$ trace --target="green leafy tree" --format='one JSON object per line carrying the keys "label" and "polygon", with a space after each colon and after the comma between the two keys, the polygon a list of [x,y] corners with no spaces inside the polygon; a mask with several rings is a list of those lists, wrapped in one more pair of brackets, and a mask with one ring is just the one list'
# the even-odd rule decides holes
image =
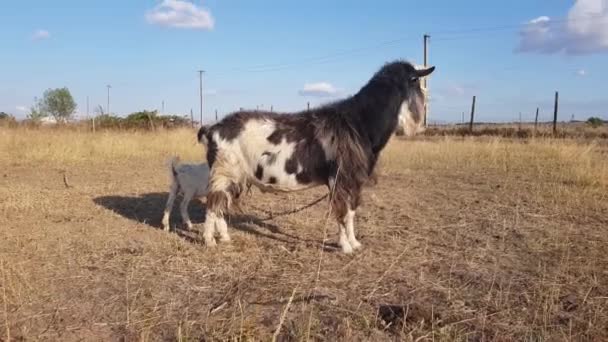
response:
{"label": "green leafy tree", "polygon": [[603,124],[603,120],[601,118],[595,117],[590,117],[589,119],[588,117],[587,123],[591,125],[591,126],[595,128],[600,126]]}
{"label": "green leafy tree", "polygon": [[65,122],[71,118],[76,109],[76,104],[69,90],[65,86],[64,88],[48,89],[45,91],[42,99],[39,103],[39,108],[42,113],[53,116],[57,122]]}
{"label": "green leafy tree", "polygon": [[150,120],[154,120],[157,116],[158,112],[156,110],[150,111],[145,110],[137,112],[131,114],[126,117],[126,121],[135,123],[142,122],[147,122]]}
{"label": "green leafy tree", "polygon": [[49,115],[41,110],[40,103],[41,101],[36,98],[34,98],[34,104],[30,109],[30,113],[26,115],[28,119],[34,121],[38,121],[43,118],[48,116]]}
{"label": "green leafy tree", "polygon": [[99,105],[94,109],[94,113],[97,115],[104,115],[104,110],[102,106],[100,105]]}

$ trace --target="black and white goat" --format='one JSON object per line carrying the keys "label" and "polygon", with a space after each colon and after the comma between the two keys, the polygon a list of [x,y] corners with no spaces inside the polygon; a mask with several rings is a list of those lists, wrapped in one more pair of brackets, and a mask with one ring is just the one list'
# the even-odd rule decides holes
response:
{"label": "black and white goat", "polygon": [[329,187],[331,194],[331,209],[338,222],[339,230],[339,245],[346,254],[362,246],[355,237],[354,220],[355,212],[360,203],[361,189],[369,179],[381,152],[396,129],[400,117],[409,119],[405,128],[409,136],[415,133],[423,120],[425,97],[420,80],[433,72],[435,68],[418,69],[406,61],[396,61],[383,66],[357,94],[341,101],[297,113],[282,113],[240,111],[231,114],[210,127],[200,127],[198,134],[198,141],[207,145],[207,160],[210,167],[209,190],[207,197],[207,210],[203,236],[207,246],[215,246],[215,230],[219,233],[220,241],[231,241],[224,215],[249,182],[264,191],[284,192],[301,190],[321,185]]}
{"label": "black and white goat", "polygon": [[188,206],[192,199],[203,200],[207,194],[207,190],[209,177],[209,167],[207,163],[193,164],[180,163],[178,157],[173,157],[169,162],[169,168],[171,180],[170,190],[163,217],[162,224],[165,231],[170,231],[170,214],[172,210],[174,201],[179,192],[183,197],[180,208],[182,219],[189,230],[193,227],[188,212]]}

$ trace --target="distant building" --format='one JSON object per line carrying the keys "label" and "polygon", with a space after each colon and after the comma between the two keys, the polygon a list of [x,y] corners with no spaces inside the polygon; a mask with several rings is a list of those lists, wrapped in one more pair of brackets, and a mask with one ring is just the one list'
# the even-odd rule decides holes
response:
{"label": "distant building", "polygon": [[42,117],[39,121],[42,125],[53,125],[57,124],[57,123],[56,119],[52,116],[44,116],[46,117]]}

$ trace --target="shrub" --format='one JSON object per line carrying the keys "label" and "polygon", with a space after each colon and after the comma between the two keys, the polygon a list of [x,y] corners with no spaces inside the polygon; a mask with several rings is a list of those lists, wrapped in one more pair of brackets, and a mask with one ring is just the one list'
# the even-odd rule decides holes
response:
{"label": "shrub", "polygon": [[589,119],[588,117],[587,123],[591,125],[594,128],[596,128],[602,125],[603,124],[603,120],[601,118],[595,117],[590,117]]}
{"label": "shrub", "polygon": [[0,112],[0,126],[13,126],[17,123],[13,115],[4,112]]}

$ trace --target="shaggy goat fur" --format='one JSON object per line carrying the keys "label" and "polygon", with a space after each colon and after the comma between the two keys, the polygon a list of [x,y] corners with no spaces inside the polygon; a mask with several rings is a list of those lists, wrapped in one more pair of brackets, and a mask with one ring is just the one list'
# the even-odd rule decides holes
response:
{"label": "shaggy goat fur", "polygon": [[215,245],[214,231],[219,232],[221,242],[230,240],[224,215],[249,181],[263,191],[283,192],[301,190],[320,185],[328,186],[332,190],[331,207],[339,227],[339,243],[344,253],[349,253],[361,246],[354,234],[354,214],[360,203],[362,187],[369,182],[381,151],[397,128],[399,117],[406,116],[414,130],[422,123],[425,98],[419,79],[428,76],[435,68],[418,70],[408,62],[397,61],[384,65],[358,93],[347,99],[298,113],[280,113],[240,111],[229,115],[211,127],[201,127],[198,133],[199,142],[207,145],[207,161],[211,168],[207,201],[207,211],[203,234],[207,246]]}
{"label": "shaggy goat fur", "polygon": [[193,227],[188,212],[188,205],[193,198],[201,200],[207,195],[207,190],[209,175],[209,167],[207,163],[195,164],[179,164],[179,157],[174,157],[169,162],[169,166],[171,181],[170,190],[163,217],[162,224],[165,231],[170,231],[170,214],[172,210],[174,201],[178,193],[182,193],[183,197],[180,208],[182,219],[189,230]]}

